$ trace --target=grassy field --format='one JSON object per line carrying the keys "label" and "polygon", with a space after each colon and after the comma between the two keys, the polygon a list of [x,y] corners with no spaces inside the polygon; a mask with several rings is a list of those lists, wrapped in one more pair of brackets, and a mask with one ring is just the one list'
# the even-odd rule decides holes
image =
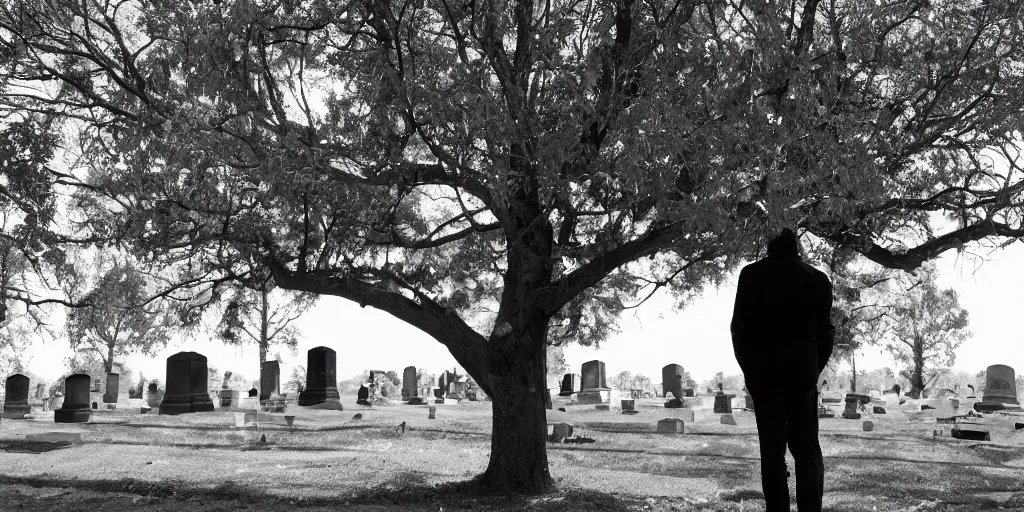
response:
{"label": "grassy field", "polygon": [[[555,408],[566,406],[568,412],[549,411],[549,422],[573,423],[578,434],[595,440],[588,444],[549,444],[548,458],[559,491],[540,497],[478,495],[468,482],[486,467],[490,435],[490,402],[439,405],[436,420],[429,420],[426,407],[399,404],[366,408],[345,404],[346,411],[313,410],[291,406],[289,413],[297,416],[293,427],[263,421],[258,428],[235,428],[233,413],[224,411],[176,416],[100,411],[89,424],[53,424],[52,413],[33,420],[3,421],[0,431],[0,510],[285,510],[581,510],[701,510],[762,511],[756,434],[752,412],[736,411],[737,426],[719,424],[719,416],[702,410],[682,435],[655,433],[656,422],[676,412],[659,407],[660,401],[645,401],[634,416],[556,401]],[[836,511],[926,511],[1024,510],[1024,430],[1015,431],[1013,418],[988,417],[993,442],[960,441],[949,437],[950,425],[911,422],[900,412],[874,417],[875,431],[863,432],[861,420],[822,419],[821,438],[826,464],[826,509]],[[27,443],[26,434],[58,431],[83,433],[82,443]]]}

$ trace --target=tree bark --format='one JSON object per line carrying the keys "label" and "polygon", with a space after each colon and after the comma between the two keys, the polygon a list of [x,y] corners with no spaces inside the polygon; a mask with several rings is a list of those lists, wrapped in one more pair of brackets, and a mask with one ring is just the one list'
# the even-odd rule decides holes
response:
{"label": "tree bark", "polygon": [[539,327],[523,325],[497,340],[486,376],[492,391],[492,430],[490,459],[486,470],[478,479],[485,490],[501,492],[511,491],[533,493],[541,493],[551,489],[554,485],[549,473],[546,451],[547,430],[545,400],[546,387],[545,348],[546,322]]}
{"label": "tree bark", "polygon": [[107,352],[107,356],[104,361],[104,364],[106,373],[112,373],[114,354],[115,344],[107,344],[108,351]]}

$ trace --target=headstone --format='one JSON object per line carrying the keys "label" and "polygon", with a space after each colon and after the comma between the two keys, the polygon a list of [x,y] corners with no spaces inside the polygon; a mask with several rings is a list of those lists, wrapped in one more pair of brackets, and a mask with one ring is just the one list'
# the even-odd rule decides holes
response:
{"label": "headstone", "polygon": [[610,405],[608,404],[597,404],[595,407],[596,410],[603,411],[610,411]]}
{"label": "headstone", "polygon": [[167,358],[166,388],[164,398],[159,407],[159,414],[176,414],[214,411],[214,405],[208,391],[208,373],[207,358],[201,354],[194,352],[180,352]]}
{"label": "headstone", "polygon": [[684,421],[676,418],[667,418],[658,421],[657,428],[657,432],[680,433],[684,433]]}
{"label": "headstone", "polygon": [[231,407],[239,405],[240,392],[236,390],[226,389],[221,389],[218,393],[221,407]]}
{"label": "headstone", "polygon": [[886,414],[887,412],[885,408],[886,407],[876,405],[872,407],[873,411],[873,414]]}
{"label": "headstone", "polygon": [[601,361],[596,360],[587,362],[582,365],[581,389],[576,398],[577,402],[583,404],[606,404],[610,402],[611,398],[611,390],[606,383],[606,374],[605,363]]}
{"label": "headstone", "polygon": [[731,413],[721,414],[720,421],[721,424],[730,425],[737,425],[734,415]]}
{"label": "headstone", "polygon": [[41,400],[45,397],[46,385],[43,383],[38,383],[36,387],[35,397],[37,400]]}
{"label": "headstone", "polygon": [[258,398],[259,392],[259,391],[256,387],[252,387],[247,393],[248,398]]}
{"label": "headstone", "polygon": [[261,364],[260,383],[260,401],[269,400],[273,395],[280,395],[280,363],[276,360],[272,361],[266,361]]}
{"label": "headstone", "polygon": [[100,392],[101,390],[101,383],[100,379],[98,377],[91,379],[92,386],[90,390],[92,392]]}
{"label": "headstone", "polygon": [[[846,395],[845,402],[845,408],[842,414],[843,417],[847,419],[860,419],[861,415],[858,411],[859,406],[863,402],[865,403],[871,399],[864,395],[850,393]],[[861,400],[863,396],[865,400]]]}
{"label": "headstone", "polygon": [[873,421],[869,420],[865,420],[863,423],[863,431],[864,431],[868,432],[873,430],[874,429],[874,425]]}
{"label": "headstone", "polygon": [[564,443],[566,439],[573,435],[573,426],[566,423],[555,423],[553,427],[552,433],[549,437],[548,441],[554,443]]}
{"label": "headstone", "polygon": [[725,414],[732,413],[732,407],[731,400],[736,396],[719,392],[722,394],[716,394],[714,397],[714,413],[719,414]]}
{"label": "headstone", "polygon": [[989,366],[986,371],[986,384],[982,398],[982,402],[991,402],[1009,404],[1019,404],[1017,395],[1016,386],[1015,372],[1013,368],[1006,365],[998,364]]}
{"label": "headstone", "polygon": [[89,402],[90,396],[90,386],[92,379],[89,375],[80,373],[69,376],[65,380],[65,394],[64,401],[60,409],[54,411],[54,423],[83,423],[88,422],[91,416],[91,411]]}
{"label": "headstone", "polygon": [[622,399],[621,404],[622,414],[631,415],[640,413],[635,410],[635,400],[631,399]]}
{"label": "headstone", "polygon": [[664,405],[665,408],[681,408],[685,405],[682,400],[678,398],[673,398],[666,401]]}
{"label": "headstone", "polygon": [[582,364],[582,379],[581,390],[602,389],[608,389],[606,382],[606,369],[604,361],[594,360]]}
{"label": "headstone", "polygon": [[443,400],[448,389],[448,372],[444,371],[438,378],[437,385],[437,389],[434,390],[435,399],[441,399]]}
{"label": "headstone", "polygon": [[409,366],[404,369],[402,383],[402,400],[408,400],[418,396],[417,389],[417,370],[415,366]]}
{"label": "headstone", "polygon": [[307,378],[306,389],[299,394],[298,405],[303,406],[315,405],[326,402],[337,404],[337,409],[341,411],[340,396],[337,386],[336,367],[336,351],[327,347],[321,346],[309,350],[307,358]]}
{"label": "headstone", "polygon": [[357,393],[357,404],[367,406],[371,405],[368,399],[369,397],[369,390],[366,386],[361,384],[359,389]]}
{"label": "headstone", "polygon": [[680,399],[684,397],[683,390],[684,383],[682,380],[684,372],[684,368],[678,364],[670,364],[663,367],[662,372],[662,383],[664,394],[664,398],[675,398]]}
{"label": "headstone", "polygon": [[580,375],[571,373],[563,375],[559,396],[569,396],[580,391],[581,389],[581,380]]}
{"label": "headstone", "polygon": [[104,403],[117,403],[120,383],[120,375],[117,373],[106,373],[106,387],[102,399]]}
{"label": "headstone", "polygon": [[23,419],[25,415],[31,413],[31,407],[28,402],[30,380],[27,376],[20,374],[13,374],[8,377],[5,382],[5,391],[4,408],[2,417],[8,419]]}
{"label": "headstone", "polygon": [[435,419],[436,413],[436,406],[429,406],[428,409],[428,419]]}

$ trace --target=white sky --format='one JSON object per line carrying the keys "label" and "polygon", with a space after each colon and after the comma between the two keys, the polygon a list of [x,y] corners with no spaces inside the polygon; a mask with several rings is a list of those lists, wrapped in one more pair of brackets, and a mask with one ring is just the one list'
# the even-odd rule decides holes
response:
{"label": "white sky", "polygon": [[[626,313],[620,323],[620,331],[598,349],[573,346],[566,349],[566,360],[577,374],[582,363],[596,358],[605,362],[609,377],[623,370],[642,373],[658,382],[662,366],[671,363],[682,364],[698,382],[713,377],[716,372],[739,373],[728,335],[736,284],[735,277],[718,289],[713,288],[680,312],[672,311],[672,298],[659,294],[637,309]],[[307,349],[323,345],[337,350],[337,377],[342,381],[369,369],[398,371],[412,364],[434,374],[458,366],[443,345],[410,326],[372,307],[363,308],[337,297],[324,297],[297,322],[302,334],[296,358],[285,349],[282,353],[282,381],[289,378],[294,364],[305,365]],[[959,348],[954,369],[977,372],[992,364],[1006,364],[1024,372],[1024,332],[1021,327],[1024,310],[1024,243],[1019,242],[985,256],[989,259],[979,266],[979,259],[949,251],[939,259],[940,285],[957,289],[962,304],[970,313],[973,336]],[[252,379],[258,378],[258,353],[255,346],[231,347],[203,338],[171,345],[154,358],[132,355],[127,357],[127,364],[134,372],[165,381],[165,357],[182,350],[194,350],[207,356],[210,364],[222,372],[228,369]],[[26,355],[28,369],[51,381],[60,377],[65,370],[63,360],[72,354],[64,340],[34,343]],[[868,347],[858,355],[858,369],[870,370],[887,365],[898,371],[882,348]]]}

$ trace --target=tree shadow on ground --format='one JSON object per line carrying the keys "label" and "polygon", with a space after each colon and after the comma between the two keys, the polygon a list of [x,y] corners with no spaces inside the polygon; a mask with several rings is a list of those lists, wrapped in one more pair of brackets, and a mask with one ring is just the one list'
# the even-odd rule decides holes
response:
{"label": "tree shadow on ground", "polygon": [[[141,510],[171,510],[170,504],[185,501],[201,501],[206,510],[234,510],[240,505],[258,505],[261,510],[276,511],[297,510],[409,510],[413,511],[462,510],[508,511],[533,510],[544,512],[607,511],[634,511],[647,509],[642,498],[624,497],[595,491],[572,489],[555,490],[543,495],[493,494],[482,491],[475,481],[429,485],[426,474],[402,471],[382,484],[335,497],[302,499],[281,497],[256,488],[234,483],[226,483],[210,488],[199,487],[181,482],[151,482],[132,479],[106,480],[58,479],[38,477],[16,477],[0,475],[0,486],[20,486],[32,488],[74,489],[77,497],[84,493],[97,493],[104,496],[105,510],[118,510],[117,502],[123,502],[124,509]],[[18,510],[54,510],[65,506],[52,500],[68,499],[66,494],[54,492],[43,498],[33,498],[34,504]]]}
{"label": "tree shadow on ground", "polygon": [[65,448],[72,445],[72,442],[62,441],[57,442],[47,441],[31,441],[9,440],[0,442],[0,452],[13,453],[23,453],[38,454]]}

